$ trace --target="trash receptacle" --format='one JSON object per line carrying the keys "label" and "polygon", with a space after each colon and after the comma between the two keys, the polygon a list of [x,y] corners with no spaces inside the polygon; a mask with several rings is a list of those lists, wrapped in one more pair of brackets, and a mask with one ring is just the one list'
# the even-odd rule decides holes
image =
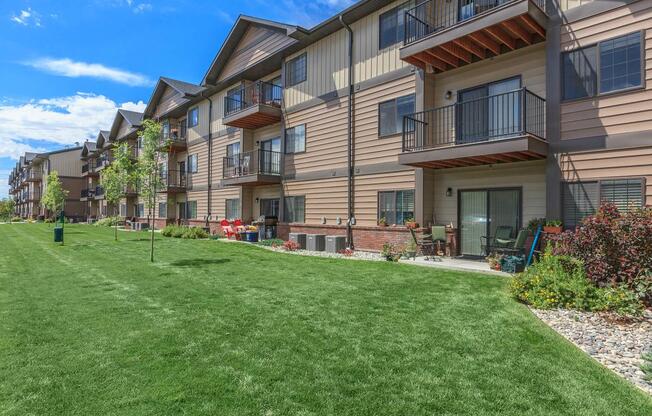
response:
{"label": "trash receptacle", "polygon": [[246,238],[245,241],[253,243],[258,242],[258,232],[256,231],[247,231],[245,234]]}
{"label": "trash receptacle", "polygon": [[63,240],[63,228],[61,227],[55,227],[54,230],[54,242],[62,242]]}

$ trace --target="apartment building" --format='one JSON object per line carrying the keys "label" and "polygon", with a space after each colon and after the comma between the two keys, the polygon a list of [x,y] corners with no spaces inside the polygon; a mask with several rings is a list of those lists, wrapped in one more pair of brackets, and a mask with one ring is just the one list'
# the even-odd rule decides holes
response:
{"label": "apartment building", "polygon": [[[147,221],[155,215],[159,226],[176,221],[218,230],[219,220],[241,218],[246,222],[263,215],[278,216],[280,237],[296,232],[346,235],[351,244],[360,249],[379,249],[385,241],[406,241],[410,236],[403,223],[413,217],[420,225],[449,224],[448,237],[453,254],[482,255],[481,236],[492,235],[498,227],[511,227],[514,233],[534,218],[560,219],[570,228],[596,209],[601,200],[613,201],[623,209],[649,204],[652,193],[652,132],[649,81],[652,76],[652,0],[558,0],[453,0],[399,1],[361,1],[311,29],[240,15],[198,85],[160,77],[143,115],[135,119],[119,111],[105,144],[128,138],[137,150],[137,132],[143,117],[161,121],[167,154],[161,173],[165,183],[153,212],[145,212],[145,202],[134,196],[120,204],[120,215]],[[98,153],[100,138],[82,157]]]}
{"label": "apartment building", "polygon": [[51,214],[41,205],[41,198],[47,187],[46,179],[48,174],[53,171],[57,171],[64,190],[69,191],[64,206],[64,213],[68,218],[79,219],[83,218],[85,214],[79,198],[82,187],[82,179],[80,173],[81,165],[78,161],[79,146],[45,153],[27,153],[21,157],[9,177],[10,193],[13,197],[15,202],[15,215],[25,218],[35,219],[47,217]]}

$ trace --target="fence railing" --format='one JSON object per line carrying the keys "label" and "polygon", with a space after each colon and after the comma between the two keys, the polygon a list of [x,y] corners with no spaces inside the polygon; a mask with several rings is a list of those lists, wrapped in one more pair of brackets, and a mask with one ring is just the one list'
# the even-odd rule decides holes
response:
{"label": "fence railing", "polygon": [[163,190],[173,188],[187,188],[189,184],[189,176],[187,172],[180,170],[169,170],[160,172],[160,176],[162,184]]}
{"label": "fence railing", "polygon": [[271,106],[280,107],[282,98],[282,87],[268,82],[259,81],[233,92],[229,93],[224,99],[224,116],[226,117],[241,111],[258,104],[263,104]]}
{"label": "fence railing", "polygon": [[223,158],[223,178],[231,178],[255,174],[276,175],[280,175],[281,167],[281,152],[259,149]]}
{"label": "fence railing", "polygon": [[104,194],[104,190],[102,186],[96,186],[94,192],[94,196],[96,197],[103,196]]}
{"label": "fence railing", "polygon": [[81,192],[81,198],[86,198],[93,197],[95,193],[95,188],[89,188],[85,189],[82,189]]}
{"label": "fence railing", "polygon": [[509,138],[529,134],[545,140],[545,100],[525,88],[470,100],[405,116],[403,120],[403,152],[446,146],[468,144]]}
{"label": "fence railing", "polygon": [[[433,33],[438,32],[493,9],[507,3],[524,0],[426,0],[405,12],[404,19],[404,43],[409,44],[425,37]],[[545,12],[545,0],[529,0],[540,8]]]}

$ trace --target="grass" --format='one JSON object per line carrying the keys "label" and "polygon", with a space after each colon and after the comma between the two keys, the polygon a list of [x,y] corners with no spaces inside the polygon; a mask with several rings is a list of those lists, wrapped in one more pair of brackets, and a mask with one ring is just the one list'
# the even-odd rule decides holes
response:
{"label": "grass", "polygon": [[528,310],[508,297],[504,278],[402,265],[292,256],[238,244],[158,238],[155,264],[148,261],[148,239],[141,233],[123,233],[115,244],[111,228],[66,225],[66,246],[52,244],[52,228],[43,224],[0,224],[0,415],[526,415],[652,415],[652,399],[609,372],[537,320]]}

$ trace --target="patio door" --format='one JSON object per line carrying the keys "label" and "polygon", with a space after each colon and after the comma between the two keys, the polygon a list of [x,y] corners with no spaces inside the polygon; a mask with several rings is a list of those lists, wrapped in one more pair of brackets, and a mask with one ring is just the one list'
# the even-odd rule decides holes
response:
{"label": "patio door", "polygon": [[281,138],[274,138],[260,142],[260,148],[262,151],[260,157],[260,161],[261,173],[280,173],[280,160],[279,156],[281,149]]}
{"label": "patio door", "polygon": [[279,217],[279,213],[280,199],[276,198],[271,199],[260,199],[260,214],[264,216],[272,216]]}
{"label": "patio door", "polygon": [[462,255],[479,256],[485,255],[483,248],[483,236],[494,236],[498,227],[509,227],[512,237],[515,237],[521,225],[521,188],[504,188],[498,189],[459,191],[459,214],[458,223],[460,240],[460,251]]}

